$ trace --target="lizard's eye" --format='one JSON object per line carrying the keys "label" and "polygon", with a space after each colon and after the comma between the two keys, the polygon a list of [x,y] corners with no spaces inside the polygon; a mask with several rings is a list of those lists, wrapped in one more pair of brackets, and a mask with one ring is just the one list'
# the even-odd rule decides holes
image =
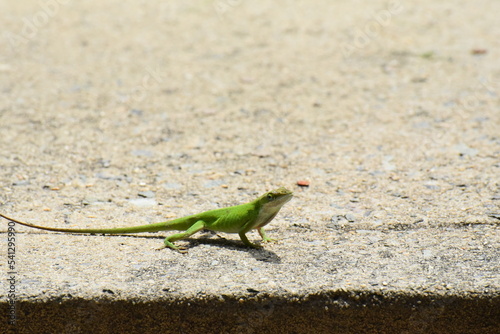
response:
{"label": "lizard's eye", "polygon": [[270,201],[272,201],[274,198],[272,194],[267,194],[267,199]]}

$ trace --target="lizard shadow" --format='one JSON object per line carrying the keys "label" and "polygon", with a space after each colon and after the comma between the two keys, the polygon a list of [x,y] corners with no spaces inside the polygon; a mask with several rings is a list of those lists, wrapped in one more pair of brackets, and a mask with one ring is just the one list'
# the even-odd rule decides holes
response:
{"label": "lizard shadow", "polygon": [[277,264],[282,263],[281,257],[274,252],[268,249],[262,248],[251,248],[242,244],[240,240],[227,239],[221,236],[218,238],[212,238],[217,234],[210,235],[210,230],[207,234],[203,234],[200,238],[187,238],[182,240],[189,242],[189,249],[195,248],[197,244],[211,245],[223,248],[230,248],[238,251],[245,252],[249,254],[254,257],[257,261],[266,262]]}
{"label": "lizard shadow", "polygon": [[[278,264],[282,263],[281,258],[273,251],[263,248],[251,248],[243,245],[241,241],[228,239],[216,233],[209,231],[205,231],[199,236],[201,237],[181,239],[189,244],[188,249],[194,249],[199,244],[211,245],[223,248],[231,248],[235,250],[248,253],[258,261]],[[156,239],[164,240],[166,236],[162,235],[126,234],[102,234],[100,233],[84,234],[75,233],[74,235],[83,236],[83,235],[97,237],[105,235],[108,237],[116,237]],[[45,231],[40,233],[45,234]],[[214,237],[218,236],[218,238]]]}
{"label": "lizard shadow", "polygon": [[[251,248],[242,244],[240,240],[227,239],[223,236],[208,230],[201,232],[199,237],[187,238],[181,240],[188,243],[188,250],[196,248],[198,244],[210,245],[223,248],[230,248],[239,251],[248,253],[258,261],[278,264],[282,263],[281,258],[273,251],[263,248]],[[155,236],[141,235],[122,235],[120,236],[133,237],[138,237],[160,239],[164,239],[166,236],[153,235]]]}

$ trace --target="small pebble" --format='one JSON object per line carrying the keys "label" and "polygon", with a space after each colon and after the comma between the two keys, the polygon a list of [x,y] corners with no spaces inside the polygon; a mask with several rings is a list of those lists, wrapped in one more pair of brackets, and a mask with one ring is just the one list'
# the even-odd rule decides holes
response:
{"label": "small pebble", "polygon": [[152,191],[142,191],[138,193],[138,196],[144,198],[153,198],[155,197],[155,193]]}
{"label": "small pebble", "polygon": [[345,215],[345,217],[347,220],[347,221],[351,222],[355,222],[356,220],[355,216],[353,214],[349,213]]}
{"label": "small pebble", "polygon": [[138,157],[152,157],[154,155],[153,152],[152,152],[148,150],[144,150],[138,149],[140,150],[133,150],[132,149],[131,154]]}
{"label": "small pebble", "polygon": [[426,249],[422,251],[422,254],[424,259],[428,259],[432,258],[433,254],[434,253],[430,250]]}
{"label": "small pebble", "polygon": [[158,204],[154,199],[148,198],[139,198],[135,199],[130,199],[129,202],[133,205],[140,207],[145,207],[154,206]]}

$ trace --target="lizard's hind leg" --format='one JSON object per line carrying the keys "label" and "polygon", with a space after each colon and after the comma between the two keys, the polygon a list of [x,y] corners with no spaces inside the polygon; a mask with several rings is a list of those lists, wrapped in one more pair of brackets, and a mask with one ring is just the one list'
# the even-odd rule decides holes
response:
{"label": "lizard's hind leg", "polygon": [[165,238],[164,242],[165,246],[160,248],[160,249],[167,248],[171,248],[171,249],[179,251],[181,253],[187,253],[187,251],[185,247],[180,247],[173,244],[173,242],[177,241],[178,240],[184,239],[192,235],[205,228],[205,224],[203,220],[199,220],[186,230],[185,232],[174,234]]}

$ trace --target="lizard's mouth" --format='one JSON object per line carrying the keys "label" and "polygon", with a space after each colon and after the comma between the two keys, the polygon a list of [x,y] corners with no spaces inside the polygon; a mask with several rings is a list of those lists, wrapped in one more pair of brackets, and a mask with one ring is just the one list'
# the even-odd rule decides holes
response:
{"label": "lizard's mouth", "polygon": [[289,194],[284,195],[278,198],[274,201],[276,204],[280,204],[281,205],[291,200],[293,196],[293,193],[289,193]]}

